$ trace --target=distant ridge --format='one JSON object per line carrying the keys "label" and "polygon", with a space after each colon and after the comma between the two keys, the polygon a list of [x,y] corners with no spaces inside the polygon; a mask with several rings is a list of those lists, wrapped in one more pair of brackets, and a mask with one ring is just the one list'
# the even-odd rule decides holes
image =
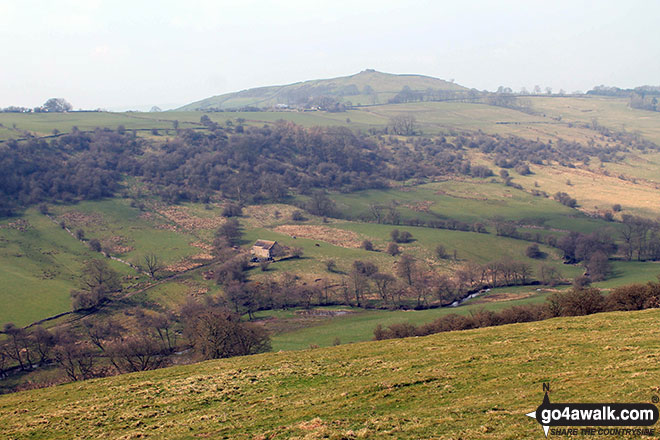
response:
{"label": "distant ridge", "polygon": [[210,97],[184,106],[176,110],[221,110],[251,107],[262,108],[314,108],[330,109],[348,105],[367,105],[384,104],[397,99],[404,102],[411,96],[423,94],[440,98],[469,90],[455,83],[428,76],[412,74],[390,74],[368,69],[353,75],[329,79],[311,80],[286,85],[261,87]]}

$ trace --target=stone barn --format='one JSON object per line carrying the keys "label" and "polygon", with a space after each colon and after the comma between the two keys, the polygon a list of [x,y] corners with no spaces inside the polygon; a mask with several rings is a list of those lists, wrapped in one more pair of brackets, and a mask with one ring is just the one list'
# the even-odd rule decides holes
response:
{"label": "stone barn", "polygon": [[254,256],[260,259],[272,259],[274,255],[275,250],[278,245],[276,241],[263,240],[259,239],[254,244],[252,247],[251,252]]}

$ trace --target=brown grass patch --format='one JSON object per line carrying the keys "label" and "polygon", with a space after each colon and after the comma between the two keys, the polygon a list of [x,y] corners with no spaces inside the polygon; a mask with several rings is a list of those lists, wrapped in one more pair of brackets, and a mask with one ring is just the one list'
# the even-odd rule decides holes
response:
{"label": "brown grass patch", "polygon": [[165,271],[177,273],[186,271],[191,270],[198,267],[202,265],[202,263],[198,261],[194,261],[190,259],[185,259],[176,263],[169,265],[165,267]]}
{"label": "brown grass patch", "polygon": [[[199,217],[191,214],[189,209],[179,206],[158,207],[156,211],[180,228],[187,231],[192,231],[202,229],[215,229],[222,225],[226,220],[222,217],[218,216],[214,217]],[[164,224],[160,229],[169,229]]]}
{"label": "brown grass patch", "polygon": [[191,259],[196,260],[204,260],[206,261],[211,260],[214,258],[212,254],[208,253],[199,253],[201,254],[196,254],[191,257]]}
{"label": "brown grass patch", "polygon": [[514,292],[503,292],[501,293],[497,293],[480,298],[473,302],[476,303],[490,303],[508,301],[527,298],[533,296],[538,292],[512,293]]}
{"label": "brown grass patch", "polygon": [[363,241],[358,234],[350,231],[315,225],[282,225],[274,228],[274,231],[294,237],[304,238],[326,242],[338,246],[348,248],[360,248]]}
{"label": "brown grass patch", "polygon": [[481,196],[475,196],[461,195],[456,192],[450,192],[443,190],[437,190],[434,194],[446,196],[454,198],[470,200],[486,201],[490,200],[486,197]]}
{"label": "brown grass patch", "polygon": [[127,238],[120,236],[113,236],[101,240],[101,246],[112,254],[124,254],[132,251],[134,248],[126,243]]}
{"label": "brown grass patch", "polygon": [[246,219],[246,223],[251,227],[262,227],[272,225],[279,222],[290,221],[293,212],[299,209],[289,205],[271,204],[273,205],[252,205],[246,206],[243,210],[243,214]]}
{"label": "brown grass patch", "polygon": [[97,213],[85,213],[77,211],[71,211],[61,214],[59,217],[59,219],[64,221],[66,225],[70,227],[72,226],[77,227],[98,225],[102,225],[105,223],[102,216]]}
{"label": "brown grass patch", "polygon": [[213,246],[207,243],[201,242],[192,242],[188,244],[190,245],[190,246],[199,248],[208,252],[209,253],[211,253],[213,250]]}
{"label": "brown grass patch", "polygon": [[417,212],[429,212],[431,207],[434,203],[433,201],[422,201],[412,204],[403,204],[403,206]]}
{"label": "brown grass patch", "polygon": [[30,223],[27,220],[23,219],[18,219],[18,220],[6,224],[0,225],[0,229],[13,229],[17,230],[21,232],[24,232],[31,227]]}

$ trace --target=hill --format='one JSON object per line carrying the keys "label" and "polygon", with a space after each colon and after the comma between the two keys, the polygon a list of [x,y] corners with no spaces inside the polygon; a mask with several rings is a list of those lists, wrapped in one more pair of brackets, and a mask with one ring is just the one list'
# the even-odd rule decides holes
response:
{"label": "hill", "polygon": [[196,438],[200,437],[241,439],[266,438],[377,438],[381,439],[434,438],[468,438],[472,439],[541,438],[541,426],[524,415],[537,408],[542,399],[541,383],[550,382],[552,401],[573,402],[647,402],[657,393],[658,347],[656,334],[647,330],[656,326],[660,310],[620,312],[434,335],[427,337],[343,345],[324,349],[274,353],[216,361],[83,382],[0,397],[0,425],[5,426],[2,435],[11,438]]}
{"label": "hill", "polygon": [[[177,110],[196,110],[225,109],[249,107],[267,108],[279,105],[296,107],[303,106],[322,106],[327,105],[327,101],[345,103],[349,101],[355,105],[369,105],[386,103],[406,88],[409,93],[446,92],[465,92],[469,89],[453,83],[432,77],[420,75],[389,74],[369,69],[354,75],[329,79],[311,80],[287,85],[262,87],[249,89],[238,92],[219,95],[189,104]],[[322,98],[326,98],[325,104]]]}

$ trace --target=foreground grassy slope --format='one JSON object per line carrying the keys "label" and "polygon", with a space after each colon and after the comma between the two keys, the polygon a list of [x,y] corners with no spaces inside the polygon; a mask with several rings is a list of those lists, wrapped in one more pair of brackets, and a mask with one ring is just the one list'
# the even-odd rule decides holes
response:
{"label": "foreground grassy slope", "polygon": [[553,400],[573,402],[648,402],[658,391],[660,345],[657,328],[660,311],[650,310],[641,312],[613,313],[434,335],[429,337],[345,345],[331,348],[292,353],[276,353],[204,363],[144,373],[121,376],[8,395],[0,397],[0,422],[5,438],[230,438],[235,439],[272,438],[369,438],[390,439],[447,438],[496,439],[541,438],[540,425],[523,415],[542,403],[541,383],[551,382]]}

